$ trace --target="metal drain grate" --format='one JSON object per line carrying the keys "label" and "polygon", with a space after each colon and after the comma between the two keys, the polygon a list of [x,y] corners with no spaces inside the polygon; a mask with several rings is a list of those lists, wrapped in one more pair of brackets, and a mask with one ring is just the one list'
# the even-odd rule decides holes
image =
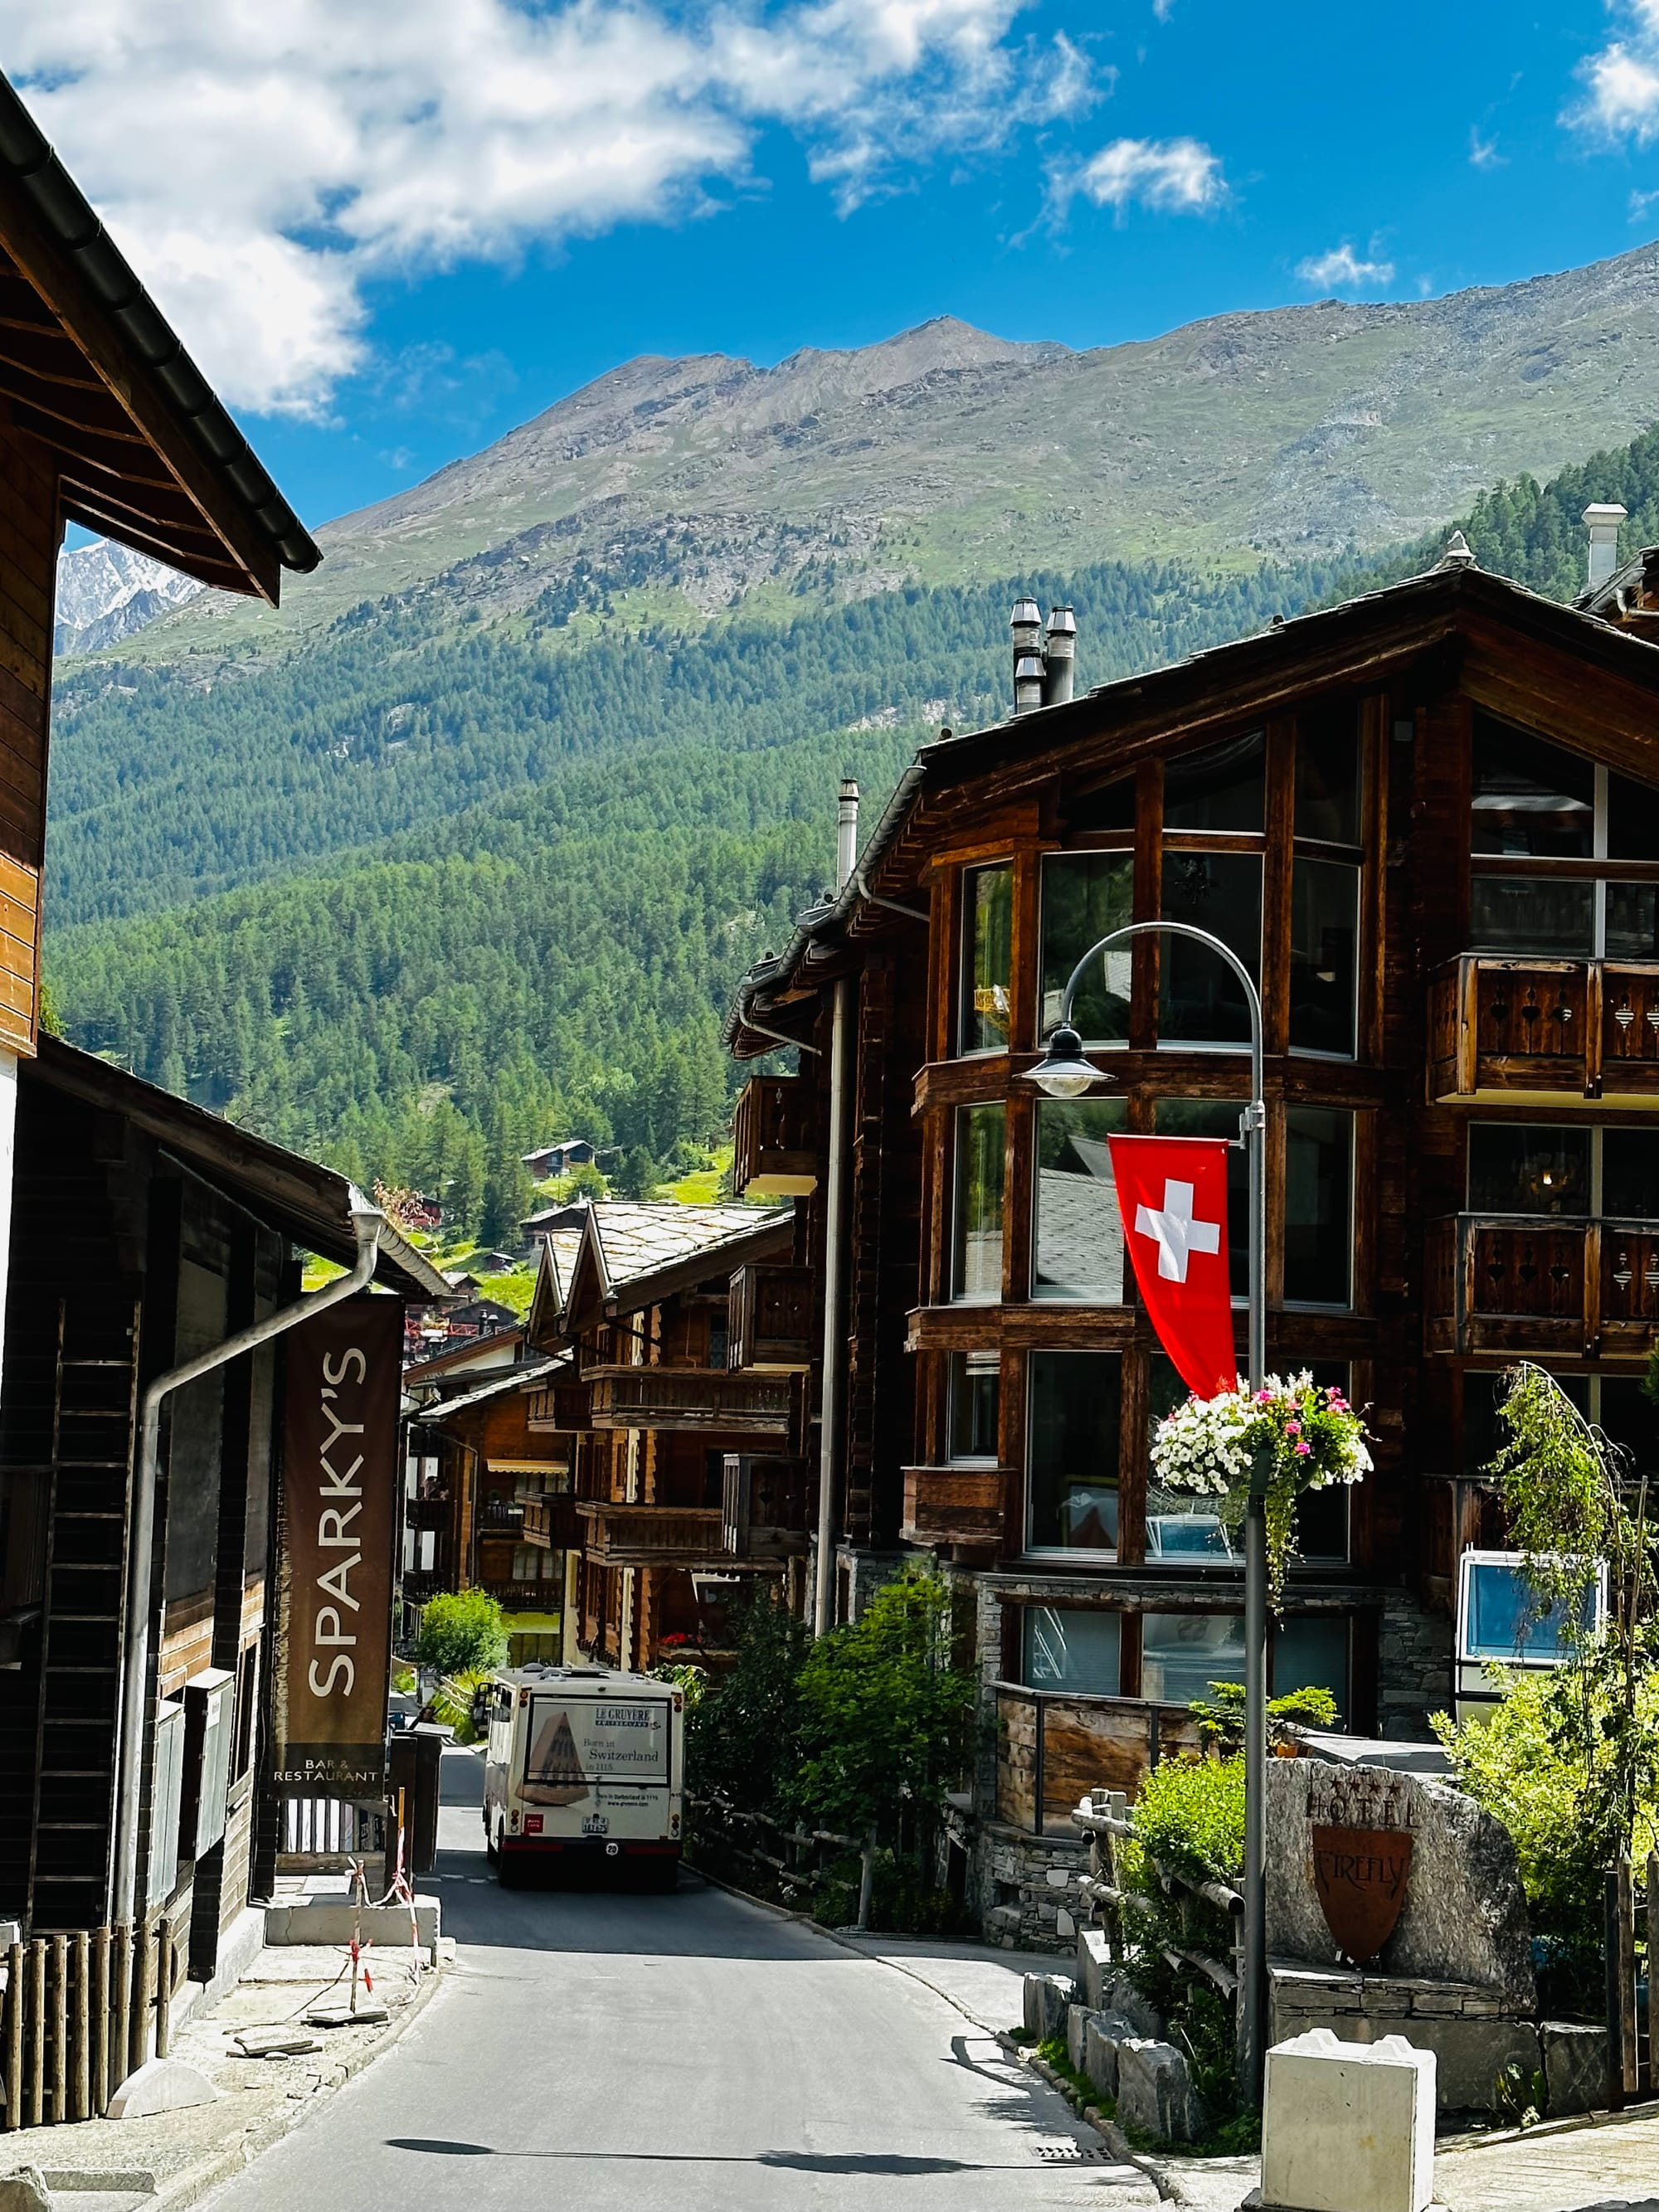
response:
{"label": "metal drain grate", "polygon": [[1038,2147],[1036,2155],[1043,2162],[1055,2164],[1109,2163],[1113,2161],[1111,2154],[1105,2148],[1080,2146],[1075,2143]]}

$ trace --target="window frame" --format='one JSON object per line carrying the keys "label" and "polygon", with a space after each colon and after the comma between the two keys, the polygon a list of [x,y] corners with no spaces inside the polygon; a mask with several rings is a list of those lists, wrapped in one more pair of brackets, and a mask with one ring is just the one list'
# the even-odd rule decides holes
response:
{"label": "window frame", "polygon": [[[977,860],[963,863],[958,872],[958,913],[954,1008],[951,1033],[953,1059],[978,1060],[1005,1054],[1010,1050],[1017,988],[1014,967],[1012,921],[1018,894],[1018,862],[1012,852],[1006,858]],[[967,1000],[970,986],[973,925],[978,910],[970,899],[970,887],[977,878],[995,869],[1007,872],[1011,914],[1009,971],[1006,985],[1010,1033],[1000,1044],[970,1046],[964,1042],[969,1016]]]}
{"label": "window frame", "polygon": [[[1002,1304],[1006,1273],[1008,1196],[1007,1149],[1009,1121],[1007,1098],[963,1101],[954,1109],[952,1118],[951,1195],[948,1284],[950,1304],[956,1306],[989,1307]],[[965,1116],[974,1112],[994,1111],[1002,1118],[1003,1144],[999,1235],[1000,1257],[998,1286],[994,1292],[969,1291],[957,1288],[960,1264],[964,1253],[963,1210],[963,1135]]]}
{"label": "window frame", "polygon": [[1339,1115],[1345,1119],[1347,1133],[1347,1218],[1346,1241],[1346,1297],[1340,1303],[1292,1297],[1280,1291],[1279,1308],[1285,1312],[1318,1314],[1354,1314],[1358,1290],[1355,1255],[1359,1110],[1350,1105],[1288,1100],[1282,1102],[1279,1115],[1281,1173],[1279,1219],[1279,1260],[1281,1287],[1284,1276],[1287,1230],[1288,1163],[1291,1115],[1301,1112]]}
{"label": "window frame", "polygon": [[[1023,1502],[1021,1557],[1035,1560],[1073,1562],[1085,1566],[1119,1565],[1124,1559],[1124,1492],[1122,1441],[1127,1346],[1085,1346],[1038,1344],[1027,1349],[1024,1362]],[[1044,1357],[1109,1359],[1115,1363],[1117,1372],[1118,1416],[1112,1486],[1116,1501],[1117,1540],[1111,1549],[1038,1544],[1033,1539],[1035,1455],[1033,1445],[1036,1415],[1034,1384],[1037,1358]]]}

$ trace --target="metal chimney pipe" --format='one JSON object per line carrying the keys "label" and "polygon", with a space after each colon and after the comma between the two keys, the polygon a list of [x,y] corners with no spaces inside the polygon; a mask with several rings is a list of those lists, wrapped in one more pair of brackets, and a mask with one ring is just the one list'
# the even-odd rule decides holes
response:
{"label": "metal chimney pipe", "polygon": [[1044,663],[1036,654],[1027,654],[1016,661],[1014,711],[1017,716],[1033,710],[1043,705],[1044,678]]}
{"label": "metal chimney pipe", "polygon": [[855,780],[844,776],[840,782],[837,814],[837,842],[836,890],[839,894],[851,879],[857,861],[860,788]]}
{"label": "metal chimney pipe", "polygon": [[1627,509],[1623,505],[1593,503],[1583,509],[1583,519],[1589,530],[1587,588],[1593,592],[1610,580],[1618,566],[1618,544],[1619,526],[1627,517]]}
{"label": "metal chimney pipe", "polygon": [[1021,711],[1018,690],[1022,662],[1035,657],[1041,670],[1042,625],[1039,610],[1036,602],[1029,598],[1023,598],[1015,603],[1011,617],[1011,627],[1015,685],[1015,712]]}
{"label": "metal chimney pipe", "polygon": [[1073,698],[1076,637],[1076,621],[1072,605],[1051,609],[1046,639],[1043,704],[1051,705],[1067,703]]}

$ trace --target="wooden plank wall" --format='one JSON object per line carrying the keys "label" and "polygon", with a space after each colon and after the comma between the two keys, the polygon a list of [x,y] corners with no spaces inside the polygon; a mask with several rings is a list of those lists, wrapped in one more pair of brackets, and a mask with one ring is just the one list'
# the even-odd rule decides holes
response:
{"label": "wooden plank wall", "polygon": [[33,440],[0,424],[0,1048],[27,1055],[33,1051],[37,1015],[41,874],[44,854],[47,740],[56,557],[58,538],[56,482],[45,452]]}

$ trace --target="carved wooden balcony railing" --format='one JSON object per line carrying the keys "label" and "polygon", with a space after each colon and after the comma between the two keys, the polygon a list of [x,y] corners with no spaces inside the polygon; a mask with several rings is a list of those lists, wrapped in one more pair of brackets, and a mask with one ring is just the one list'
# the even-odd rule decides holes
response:
{"label": "carved wooden balcony railing", "polygon": [[406,1502],[405,1523],[411,1530],[436,1532],[445,1530],[449,1525],[450,1504],[447,1496],[409,1498]]}
{"label": "carved wooden balcony railing", "polygon": [[589,1427],[589,1395],[586,1381],[565,1380],[544,1387],[530,1393],[526,1418],[527,1427],[532,1431],[574,1433]]}
{"label": "carved wooden balcony railing", "polygon": [[812,1098],[807,1085],[798,1077],[757,1075],[750,1079],[738,1097],[733,1119],[733,1186],[739,1194],[778,1198],[809,1194],[817,1184],[817,1158],[811,1125]]}
{"label": "carved wooden balcony railing", "polygon": [[805,1553],[808,1547],[809,1477],[801,1461],[728,1453],[724,1459],[721,1521],[722,1547],[729,1558],[752,1561],[775,1560]]}
{"label": "carved wooden balcony railing", "polygon": [[1645,1354],[1659,1330],[1659,1222],[1577,1217],[1482,1216],[1464,1214],[1428,1224],[1425,1311],[1430,1349],[1462,1353]]}
{"label": "carved wooden balcony railing", "polygon": [[658,1365],[617,1365],[590,1368],[586,1377],[591,1389],[591,1423],[595,1430],[635,1429],[710,1434],[769,1440],[784,1449],[799,1450],[805,1392],[801,1375],[733,1372],[727,1370]]}
{"label": "carved wooden balcony railing", "polygon": [[810,1267],[774,1263],[754,1263],[739,1269],[730,1279],[728,1337],[730,1364],[733,1370],[782,1370],[807,1368],[814,1355],[813,1273]]}
{"label": "carved wooden balcony railing", "polygon": [[612,1565],[720,1565],[723,1560],[720,1509],[579,1501],[575,1509],[584,1525],[587,1558]]}
{"label": "carved wooden balcony railing", "polygon": [[1522,1093],[1583,1098],[1647,1100],[1659,1095],[1659,963],[1595,959],[1565,960],[1465,954],[1437,973],[1430,982],[1429,1043],[1431,1095],[1444,1102]]}
{"label": "carved wooden balcony railing", "polygon": [[562,1607],[564,1593],[562,1582],[557,1579],[521,1580],[515,1578],[486,1577],[480,1586],[500,1602],[507,1613],[559,1613]]}
{"label": "carved wooden balcony railing", "polygon": [[523,1502],[523,1521],[520,1540],[549,1549],[561,1550],[580,1542],[580,1534],[573,1498],[566,1493],[526,1498]]}
{"label": "carved wooden balcony railing", "polygon": [[904,1468],[903,1515],[901,1533],[906,1541],[923,1546],[995,1544],[1000,1533],[1005,1489],[1005,1471],[998,1467],[914,1467]]}

